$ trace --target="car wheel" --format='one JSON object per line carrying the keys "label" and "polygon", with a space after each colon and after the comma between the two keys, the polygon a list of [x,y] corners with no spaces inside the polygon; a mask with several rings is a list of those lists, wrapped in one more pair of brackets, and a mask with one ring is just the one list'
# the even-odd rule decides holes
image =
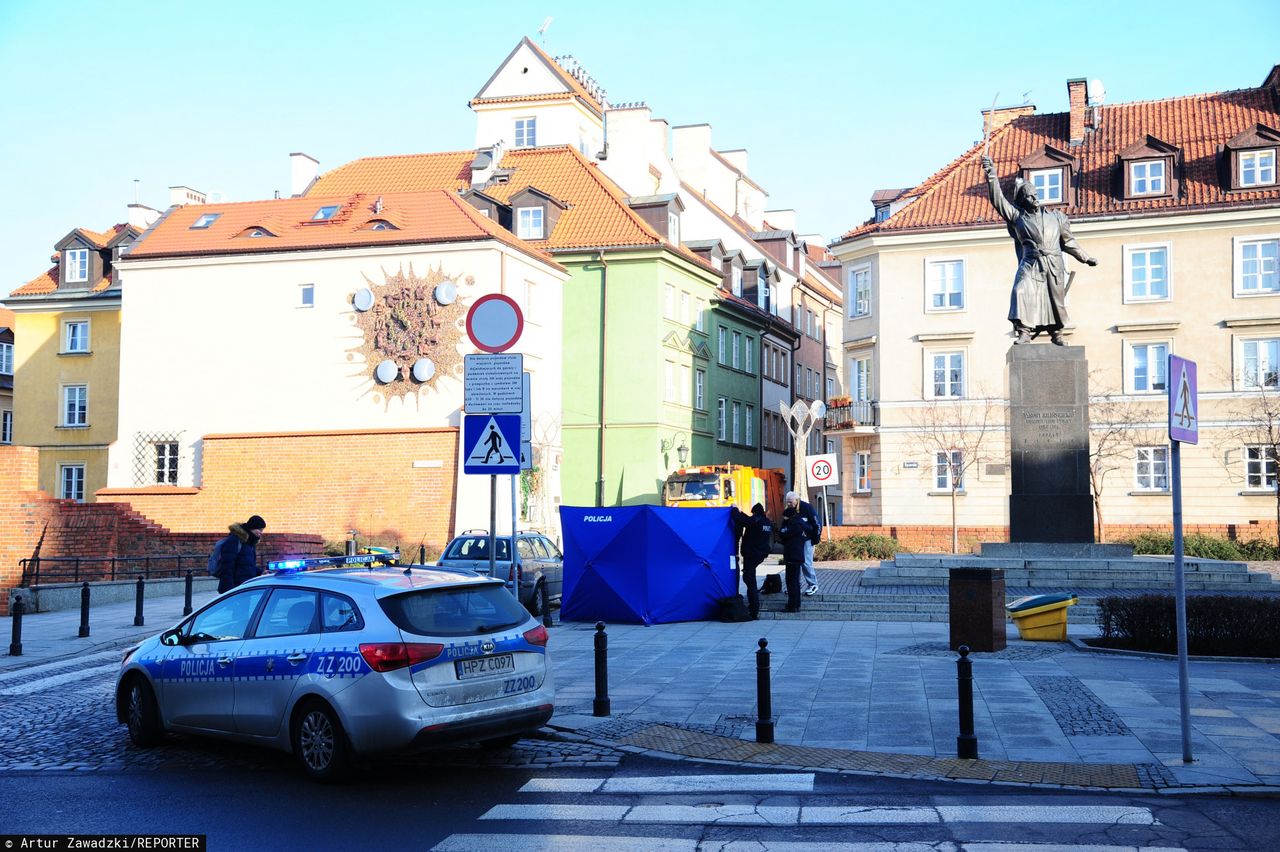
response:
{"label": "car wheel", "polygon": [[509,748],[515,745],[522,738],[522,734],[515,734],[482,741],[479,744],[482,748],[487,749],[496,750]]}
{"label": "car wheel", "polygon": [[158,744],[163,738],[164,733],[154,692],[148,682],[141,675],[134,675],[129,681],[125,697],[125,718],[129,737],[134,744],[141,747],[149,747]]}
{"label": "car wheel", "polygon": [[294,754],[306,774],[314,780],[326,783],[340,781],[348,775],[352,762],[351,749],[336,713],[325,703],[311,699],[295,715],[292,726],[292,744]]}
{"label": "car wheel", "polygon": [[549,595],[545,581],[539,581],[532,594],[529,602],[526,608],[530,615],[536,618],[546,618],[550,613]]}

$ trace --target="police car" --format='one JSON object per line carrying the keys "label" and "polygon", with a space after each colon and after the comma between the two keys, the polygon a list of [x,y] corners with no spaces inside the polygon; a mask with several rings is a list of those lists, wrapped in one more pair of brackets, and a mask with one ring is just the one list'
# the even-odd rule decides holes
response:
{"label": "police car", "polygon": [[273,563],[269,572],[226,593],[166,631],[125,652],[116,686],[116,714],[137,746],[157,745],[167,731],[211,735],[291,751],[308,775],[320,781],[339,780],[357,759],[408,753],[466,741],[503,747],[545,724],[552,716],[554,688],[546,653],[548,633],[497,580],[445,569],[378,565],[386,556],[372,555]]}

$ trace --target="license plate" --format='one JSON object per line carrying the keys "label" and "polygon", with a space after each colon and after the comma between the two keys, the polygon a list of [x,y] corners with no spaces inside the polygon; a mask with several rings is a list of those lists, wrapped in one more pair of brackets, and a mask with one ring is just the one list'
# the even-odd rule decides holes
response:
{"label": "license plate", "polygon": [[466,659],[455,662],[456,677],[460,680],[481,677],[491,674],[505,672],[513,672],[515,668],[513,654],[504,654],[495,656]]}

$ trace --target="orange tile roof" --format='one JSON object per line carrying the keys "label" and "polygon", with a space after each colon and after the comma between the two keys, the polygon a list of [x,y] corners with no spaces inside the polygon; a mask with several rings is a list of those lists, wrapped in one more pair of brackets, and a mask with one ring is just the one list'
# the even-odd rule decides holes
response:
{"label": "orange tile roof", "polygon": [[552,93],[523,95],[500,96],[481,98],[476,98],[470,101],[468,105],[499,103],[511,103],[566,100],[572,99],[577,96],[571,92]]}
{"label": "orange tile roof", "polygon": [[0,329],[4,328],[13,329],[15,325],[15,315],[13,311],[4,308],[0,308]]}
{"label": "orange tile roof", "polygon": [[[58,292],[59,267],[55,266],[11,292],[10,297],[44,295]],[[87,292],[99,293],[110,289],[113,283],[113,273],[109,272]]]}
{"label": "orange tile roof", "polygon": [[[1066,204],[1055,207],[1073,218],[1084,219],[1122,215],[1156,215],[1235,207],[1270,206],[1280,202],[1280,187],[1251,191],[1225,191],[1219,172],[1220,147],[1228,140],[1259,122],[1275,127],[1280,121],[1280,96],[1266,87],[1101,106],[1099,127],[1087,133],[1082,144],[1069,146],[1069,113],[1019,115],[991,135],[991,155],[1009,193],[1008,182],[1017,174],[1019,161],[1049,144],[1066,152],[1079,162],[1079,191],[1072,191]],[[881,223],[868,222],[845,233],[837,243],[871,233],[993,226],[1000,222],[986,196],[980,162],[983,147],[980,141],[907,193],[918,198]],[[1118,153],[1150,134],[1180,149],[1183,166],[1178,197],[1121,200],[1114,189]]]}
{"label": "orange tile roof", "polygon": [[[510,234],[452,193],[438,189],[417,191],[376,193],[321,193],[295,198],[225,204],[186,205],[172,210],[129,250],[128,259],[201,255],[253,253],[382,245],[409,245],[494,239],[557,267],[548,255]],[[322,207],[333,205],[340,209],[328,220],[316,221],[311,217]],[[190,228],[202,215],[221,214],[207,229]],[[380,219],[392,223],[398,229],[370,230],[369,224]],[[274,236],[262,237],[246,236],[257,227]],[[382,208],[375,213],[376,199],[382,197]]]}

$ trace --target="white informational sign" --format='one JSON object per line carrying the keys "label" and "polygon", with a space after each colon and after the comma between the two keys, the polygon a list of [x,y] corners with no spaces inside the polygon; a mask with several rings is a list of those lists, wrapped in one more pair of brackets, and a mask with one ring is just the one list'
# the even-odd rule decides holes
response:
{"label": "white informational sign", "polygon": [[523,356],[518,353],[504,354],[474,354],[464,356],[464,410],[473,413],[503,413],[518,414],[522,411],[524,403]]}
{"label": "white informational sign", "polygon": [[807,456],[805,460],[806,465],[808,486],[814,488],[839,484],[837,461],[837,453]]}
{"label": "white informational sign", "polygon": [[523,385],[521,419],[521,430],[520,439],[523,444],[531,442],[531,407],[530,384],[530,372],[523,372]]}

